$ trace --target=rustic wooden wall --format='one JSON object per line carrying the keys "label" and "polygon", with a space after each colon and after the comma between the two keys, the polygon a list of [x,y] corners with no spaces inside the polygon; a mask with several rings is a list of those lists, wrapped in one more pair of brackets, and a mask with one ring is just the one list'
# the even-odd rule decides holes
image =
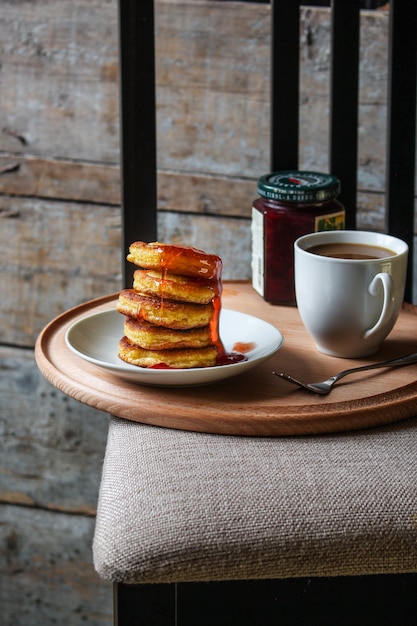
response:
{"label": "rustic wooden wall", "polygon": [[98,579],[92,564],[91,547],[99,483],[107,433],[108,418],[63,396],[43,379],[34,363],[33,344],[47,320],[83,300],[119,289],[121,268],[120,246],[117,23],[117,1],[14,0],[1,3],[0,22],[1,59],[0,80],[0,294],[0,428],[1,432],[0,493],[0,622],[6,626],[32,626],[56,624],[105,626],[112,623],[112,588]]}
{"label": "rustic wooden wall", "polygon": [[[0,67],[0,371],[2,453],[0,467],[0,604],[4,626],[63,624],[111,624],[111,588],[99,581],[92,568],[91,543],[101,466],[107,431],[107,417],[66,398],[43,380],[34,363],[33,346],[40,329],[61,311],[94,297],[121,289],[121,239],[119,154],[117,0],[3,0],[0,15],[1,62]],[[201,0],[156,0],[157,63],[159,239],[193,244],[223,256],[226,278],[248,278],[250,274],[250,211],[257,176],[269,170],[269,5]],[[384,13],[364,12],[362,16],[360,135],[360,227],[383,229],[387,20]],[[302,58],[301,167],[326,170],[329,66],[329,10],[303,8],[301,24]]]}

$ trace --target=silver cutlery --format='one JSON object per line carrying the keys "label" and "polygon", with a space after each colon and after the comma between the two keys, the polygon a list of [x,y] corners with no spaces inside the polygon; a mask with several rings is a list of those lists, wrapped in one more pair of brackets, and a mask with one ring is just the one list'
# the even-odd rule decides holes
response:
{"label": "silver cutlery", "polygon": [[380,368],[388,368],[408,365],[417,362],[417,352],[409,355],[386,361],[357,367],[344,370],[321,382],[311,383],[305,383],[298,380],[287,374],[274,371],[273,374],[308,391],[323,395],[329,394],[335,384],[344,377],[353,373]]}

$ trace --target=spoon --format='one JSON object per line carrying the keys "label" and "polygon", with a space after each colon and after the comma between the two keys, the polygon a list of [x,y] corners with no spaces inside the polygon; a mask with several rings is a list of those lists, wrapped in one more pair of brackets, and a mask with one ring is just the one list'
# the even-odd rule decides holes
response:
{"label": "spoon", "polygon": [[329,394],[336,382],[337,382],[342,378],[352,373],[356,372],[381,368],[403,366],[417,362],[417,352],[409,355],[394,359],[382,362],[366,365],[344,370],[321,382],[313,383],[304,383],[287,374],[275,372],[271,372],[275,375],[308,391],[323,395]]}

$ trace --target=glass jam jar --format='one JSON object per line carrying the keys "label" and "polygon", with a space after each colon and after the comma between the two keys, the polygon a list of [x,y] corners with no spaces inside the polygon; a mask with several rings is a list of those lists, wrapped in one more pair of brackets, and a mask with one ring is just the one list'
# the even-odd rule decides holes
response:
{"label": "glass jam jar", "polygon": [[293,249],[294,241],[300,236],[313,232],[327,230],[342,230],[345,226],[345,209],[337,199],[340,192],[340,180],[332,175],[313,172],[288,170],[264,175],[258,179],[257,190],[260,197],[254,201],[252,209],[252,286],[267,301],[273,304],[295,305],[294,272],[294,254]]}

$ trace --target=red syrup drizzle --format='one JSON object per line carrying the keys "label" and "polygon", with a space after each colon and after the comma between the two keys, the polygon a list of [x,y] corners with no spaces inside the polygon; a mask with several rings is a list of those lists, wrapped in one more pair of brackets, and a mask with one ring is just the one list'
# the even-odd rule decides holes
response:
{"label": "red syrup drizzle", "polygon": [[254,349],[256,347],[256,343],[252,342],[236,342],[233,347],[233,351],[236,351],[245,354],[250,351]]}
{"label": "red syrup drizzle", "polygon": [[[222,260],[216,255],[209,255],[200,250],[190,247],[170,245],[169,247],[161,246],[162,260],[161,287],[166,280],[167,274],[171,272],[176,258],[181,255],[187,255],[192,265],[197,266],[198,280],[211,286],[214,294],[212,299],[213,309],[213,314],[210,323],[211,344],[215,346],[217,351],[215,366],[221,366],[233,364],[248,360],[243,351],[227,353],[225,349],[223,343],[220,337],[219,326],[221,307],[222,281],[221,277],[222,269]],[[177,369],[165,364],[162,363],[149,367],[149,369]],[[137,316],[139,319],[140,313],[140,306],[138,306]],[[163,298],[161,295],[161,302],[160,306],[163,307]],[[242,344],[235,344],[234,349],[238,350],[237,346]]]}
{"label": "red syrup drizzle", "polygon": [[226,351],[220,337],[219,330],[219,324],[221,308],[221,293],[222,287],[221,278],[218,278],[216,291],[213,300],[214,312],[210,323],[211,335],[211,342],[217,348],[216,366],[222,366],[232,364],[248,360],[245,354],[233,351],[229,353]]}
{"label": "red syrup drizzle", "polygon": [[221,366],[228,365],[248,360],[244,354],[236,352],[227,353],[225,349],[222,341],[220,337],[219,327],[221,308],[222,280],[221,278],[222,266],[222,260],[218,257],[216,257],[215,270],[215,275],[213,279],[214,295],[212,300],[213,306],[213,313],[210,324],[211,343],[216,347],[217,353],[215,366]]}

